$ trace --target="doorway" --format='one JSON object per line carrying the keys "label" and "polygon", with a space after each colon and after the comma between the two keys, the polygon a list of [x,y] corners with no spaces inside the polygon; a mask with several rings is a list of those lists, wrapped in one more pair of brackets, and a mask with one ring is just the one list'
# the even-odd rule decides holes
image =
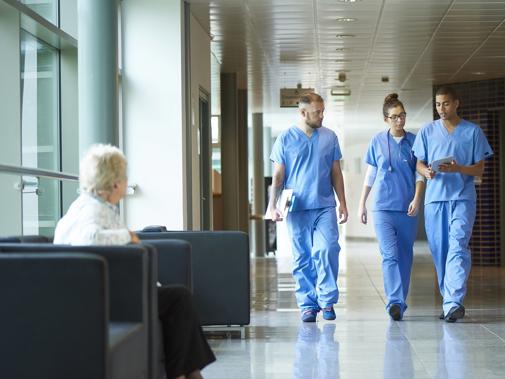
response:
{"label": "doorway", "polygon": [[199,159],[200,165],[200,222],[201,230],[212,230],[212,203],[211,180],[211,134],[210,111],[210,107],[209,94],[201,89],[200,88],[199,103],[199,147],[200,155]]}

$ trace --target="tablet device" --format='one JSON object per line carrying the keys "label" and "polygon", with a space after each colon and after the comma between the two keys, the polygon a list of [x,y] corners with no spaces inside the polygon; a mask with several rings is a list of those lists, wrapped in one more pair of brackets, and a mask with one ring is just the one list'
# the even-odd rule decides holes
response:
{"label": "tablet device", "polygon": [[447,157],[439,159],[436,160],[431,163],[431,167],[433,171],[439,171],[439,166],[442,164],[449,164],[456,159],[452,156],[448,156],[450,157]]}

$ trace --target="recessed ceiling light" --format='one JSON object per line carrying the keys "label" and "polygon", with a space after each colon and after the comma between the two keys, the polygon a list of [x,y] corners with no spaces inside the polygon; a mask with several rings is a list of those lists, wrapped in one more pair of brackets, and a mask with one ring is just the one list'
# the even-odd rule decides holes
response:
{"label": "recessed ceiling light", "polygon": [[345,17],[340,17],[342,18],[337,18],[336,21],[339,22],[353,22],[357,21],[357,18]]}
{"label": "recessed ceiling light", "polygon": [[348,3],[352,3],[357,2],[362,0],[337,0],[340,2]]}
{"label": "recessed ceiling light", "polygon": [[348,38],[355,37],[355,35],[353,34],[337,34],[336,37],[339,38]]}
{"label": "recessed ceiling light", "polygon": [[472,72],[473,75],[484,75],[487,73],[478,71],[476,72]]}

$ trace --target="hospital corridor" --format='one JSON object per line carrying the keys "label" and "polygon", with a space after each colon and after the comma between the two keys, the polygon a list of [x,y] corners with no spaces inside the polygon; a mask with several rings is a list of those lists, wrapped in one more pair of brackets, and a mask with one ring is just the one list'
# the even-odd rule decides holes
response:
{"label": "hospital corridor", "polygon": [[0,0],[0,379],[503,379],[505,370],[505,0]]}

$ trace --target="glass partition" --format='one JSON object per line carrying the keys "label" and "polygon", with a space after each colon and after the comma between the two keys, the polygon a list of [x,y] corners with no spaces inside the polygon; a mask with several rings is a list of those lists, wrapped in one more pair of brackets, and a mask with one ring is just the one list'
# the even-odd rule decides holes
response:
{"label": "glass partition", "polygon": [[[21,31],[21,107],[22,165],[26,167],[45,169],[55,171],[60,171],[59,132],[59,54],[57,50],[26,32]],[[60,185],[57,181],[45,179],[29,178],[24,177],[23,182],[23,233],[51,235],[60,216]]]}
{"label": "glass partition", "polygon": [[20,0],[20,2],[24,4],[31,9],[55,25],[59,27],[58,10],[58,6],[59,0]]}

